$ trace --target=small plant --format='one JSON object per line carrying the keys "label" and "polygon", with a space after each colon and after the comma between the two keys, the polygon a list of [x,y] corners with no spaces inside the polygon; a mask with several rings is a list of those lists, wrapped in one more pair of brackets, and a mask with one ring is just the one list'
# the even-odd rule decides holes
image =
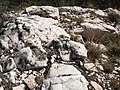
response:
{"label": "small plant", "polygon": [[79,18],[76,17],[72,18],[72,22],[76,22],[76,25],[79,25],[84,22],[84,20],[82,16],[77,17]]}
{"label": "small plant", "polygon": [[89,42],[86,42],[86,47],[88,51],[88,57],[91,61],[95,63],[97,61],[95,60],[100,60],[102,57],[103,52],[100,48],[98,44],[98,46],[96,46],[93,44]]}
{"label": "small plant", "polygon": [[115,22],[115,24],[118,24],[120,19],[118,18],[120,18],[119,14],[116,14],[114,10],[114,13],[110,13],[108,16],[108,18],[110,21],[111,22]]}
{"label": "small plant", "polygon": [[41,60],[46,60],[47,55],[41,51],[39,50],[41,49],[39,49],[35,47],[33,48],[32,49],[33,56],[34,55],[39,59],[37,60],[43,61]]}
{"label": "small plant", "polygon": [[111,73],[114,69],[114,65],[112,63],[108,62],[107,62],[102,65],[105,73]]}
{"label": "small plant", "polygon": [[111,84],[112,90],[120,90],[120,80],[115,79],[111,79],[110,86]]}
{"label": "small plant", "polygon": [[107,45],[106,43],[106,45],[108,49],[108,54],[110,61],[114,63],[119,62],[120,56],[120,35],[116,35],[112,36],[111,39],[110,37],[108,41],[109,41]]}

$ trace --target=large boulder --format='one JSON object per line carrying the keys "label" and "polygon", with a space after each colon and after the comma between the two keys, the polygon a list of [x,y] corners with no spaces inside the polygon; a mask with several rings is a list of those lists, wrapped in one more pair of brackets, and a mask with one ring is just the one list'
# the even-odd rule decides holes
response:
{"label": "large boulder", "polygon": [[88,90],[87,86],[88,84],[88,82],[82,74],[81,76],[81,74],[74,66],[70,65],[59,64],[55,63],[56,64],[53,64],[49,71],[49,72],[46,79],[45,79],[43,83],[42,90]]}
{"label": "large boulder", "polygon": [[40,38],[42,42],[47,41],[47,42],[54,39],[55,38],[59,37],[59,35],[64,34],[68,36],[68,34],[61,28],[55,25],[56,23],[57,25],[58,21],[51,18],[47,18],[41,17],[34,15],[26,17],[19,17],[17,18],[17,22],[21,24],[17,25],[19,26],[19,28],[23,29],[24,31],[24,29],[29,31],[30,33],[28,34],[35,36],[32,34],[35,34]]}

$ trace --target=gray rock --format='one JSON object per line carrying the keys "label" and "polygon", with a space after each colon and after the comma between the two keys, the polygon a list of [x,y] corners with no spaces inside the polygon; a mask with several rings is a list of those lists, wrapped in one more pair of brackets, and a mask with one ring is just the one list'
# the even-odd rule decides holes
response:
{"label": "gray rock", "polygon": [[78,43],[80,42],[70,41],[70,46],[72,50],[71,57],[72,58],[79,59],[83,59],[84,60],[87,56],[87,50],[84,45],[85,44]]}
{"label": "gray rock", "polygon": [[3,85],[2,87],[1,85],[0,90],[4,90]]}
{"label": "gray rock", "polygon": [[13,58],[8,58],[5,63],[4,61],[2,64],[2,71],[5,72],[10,71],[16,68],[16,66],[15,62]]}
{"label": "gray rock", "polygon": [[25,90],[25,85],[23,84],[20,85],[15,87],[12,87],[12,90]]}
{"label": "gray rock", "polygon": [[0,42],[2,49],[8,49],[9,47],[8,42],[5,42],[5,41],[1,39]]}
{"label": "gray rock", "polygon": [[104,17],[109,15],[101,10],[95,10],[95,14],[96,14],[100,16],[104,16]]}
{"label": "gray rock", "polygon": [[[47,58],[45,54],[42,54],[44,53],[37,48],[35,49],[34,47],[34,50],[30,50],[32,49],[30,47],[26,47],[24,48],[23,48],[19,51],[17,52],[15,58],[16,56],[16,63],[18,68],[24,70],[35,69],[39,68],[38,69],[43,67],[43,68],[47,66]],[[37,53],[35,50],[38,50]]]}
{"label": "gray rock", "polygon": [[45,17],[51,17],[55,19],[59,19],[59,12],[58,8],[57,8],[50,6],[30,6],[32,7],[27,7],[26,10],[27,13],[33,15],[39,15]]}
{"label": "gray rock", "polygon": [[48,73],[47,77],[44,81],[43,83],[42,90],[88,90],[87,88],[88,82],[82,74],[81,76],[81,74],[76,68],[71,65],[67,65],[54,63],[50,69],[49,73]]}
{"label": "gray rock", "polygon": [[111,31],[117,33],[118,33],[117,29],[116,29],[112,26],[108,25],[104,23],[93,24],[89,23],[81,23],[81,25],[83,28],[88,30],[97,29],[104,31],[111,32]]}

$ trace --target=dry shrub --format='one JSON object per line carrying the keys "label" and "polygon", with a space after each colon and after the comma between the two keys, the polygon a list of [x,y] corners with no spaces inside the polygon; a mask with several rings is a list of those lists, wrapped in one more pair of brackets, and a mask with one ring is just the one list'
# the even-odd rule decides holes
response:
{"label": "dry shrub", "polygon": [[115,79],[111,79],[110,86],[111,84],[112,90],[120,90],[120,80]]}
{"label": "dry shrub", "polygon": [[108,62],[107,62],[102,65],[105,73],[111,73],[114,69],[114,65],[112,63]]}
{"label": "dry shrub", "polygon": [[107,43],[107,39],[111,36],[111,33],[97,29],[90,29],[88,30],[88,29],[81,33],[82,37],[83,36],[84,41],[88,41],[97,43],[101,43],[102,44]]}
{"label": "dry shrub", "polygon": [[77,17],[79,18],[76,17],[72,18],[72,22],[76,22],[76,25],[79,25],[84,22],[84,18],[81,16]]}
{"label": "dry shrub", "polygon": [[100,48],[98,44],[98,46],[96,46],[89,42],[86,42],[85,44],[88,51],[88,58],[94,63],[97,61],[95,60],[100,60],[102,57],[103,52]]}

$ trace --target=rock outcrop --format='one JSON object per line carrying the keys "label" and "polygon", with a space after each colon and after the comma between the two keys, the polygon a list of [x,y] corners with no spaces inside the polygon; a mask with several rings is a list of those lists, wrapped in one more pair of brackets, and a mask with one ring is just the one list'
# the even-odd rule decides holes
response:
{"label": "rock outcrop", "polygon": [[[105,64],[108,63],[109,57],[104,53],[108,51],[106,47],[103,42],[107,38],[117,35],[119,35],[120,31],[119,27],[120,23],[120,11],[110,8],[106,10],[99,10],[87,8],[75,7],[77,6],[69,7],[63,7],[41,6],[31,6],[18,13],[7,15],[11,18],[8,21],[4,22],[3,27],[0,31],[0,90],[6,90],[10,89],[15,90],[119,90],[119,86],[120,84],[119,80],[120,78],[120,74],[119,76],[120,70],[119,63],[115,64],[115,68],[108,64],[108,67],[105,67]],[[87,44],[92,46],[92,50],[99,49],[99,53],[93,52],[97,55],[101,54],[99,60],[96,56],[96,61],[89,60],[90,55],[91,51],[88,51]],[[115,88],[114,86],[116,82],[117,86]]]}

